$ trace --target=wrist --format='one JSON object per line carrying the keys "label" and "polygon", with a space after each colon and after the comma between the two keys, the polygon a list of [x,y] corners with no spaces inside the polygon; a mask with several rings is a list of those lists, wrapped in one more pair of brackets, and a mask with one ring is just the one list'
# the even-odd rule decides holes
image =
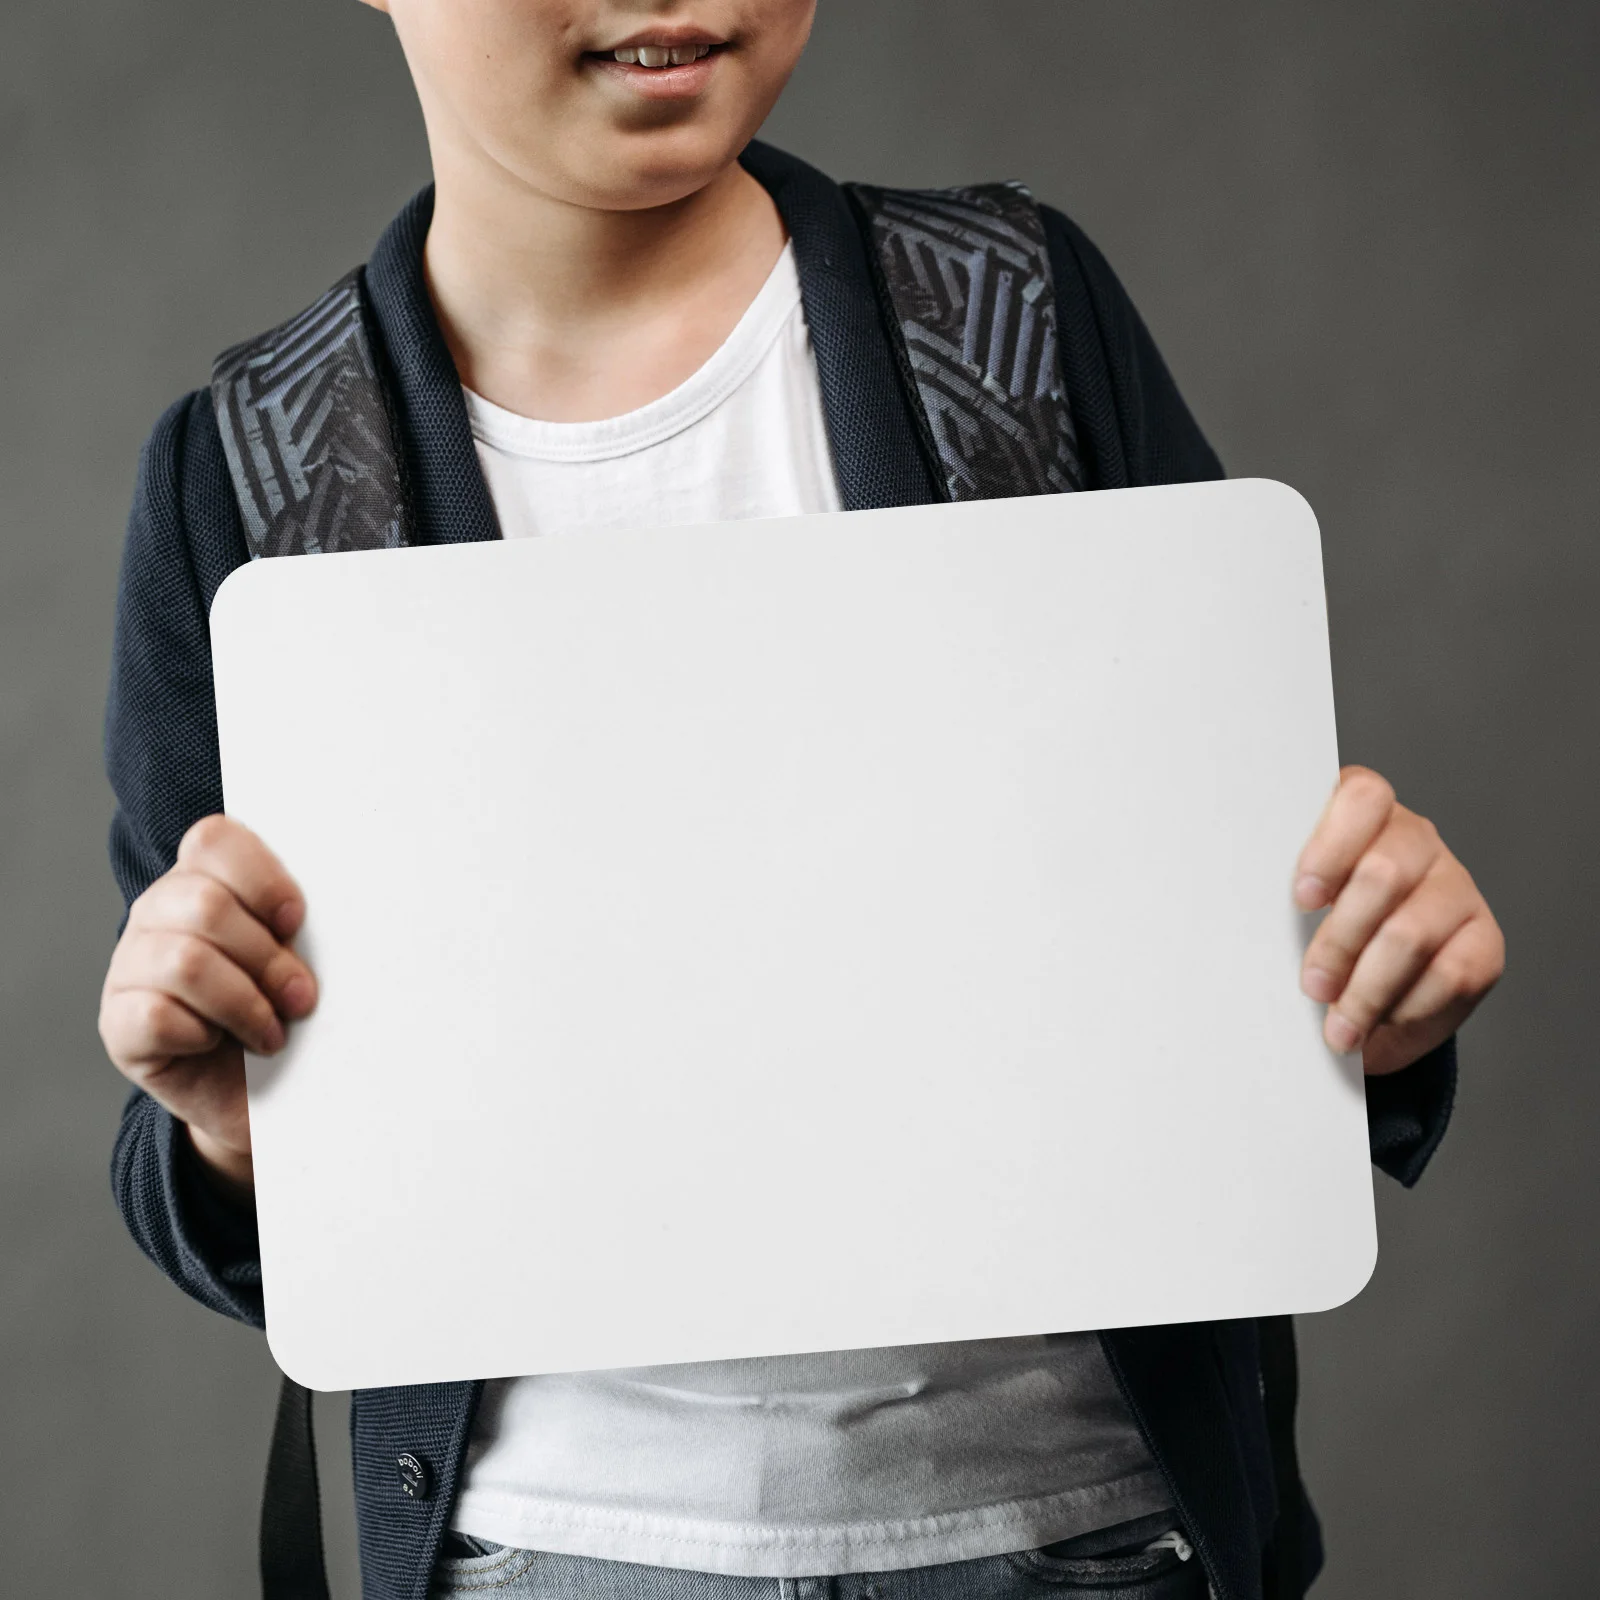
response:
{"label": "wrist", "polygon": [[253,1159],[249,1150],[241,1151],[223,1143],[202,1129],[190,1124],[183,1124],[191,1148],[197,1158],[195,1166],[203,1179],[220,1197],[238,1207],[250,1209],[254,1202]]}

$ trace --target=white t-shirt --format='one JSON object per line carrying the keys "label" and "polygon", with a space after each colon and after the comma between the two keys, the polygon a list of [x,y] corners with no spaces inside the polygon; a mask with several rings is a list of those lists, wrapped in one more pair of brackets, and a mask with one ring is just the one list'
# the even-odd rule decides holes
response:
{"label": "white t-shirt", "polygon": [[[777,1577],[898,1569],[1030,1548],[1165,1508],[1171,1502],[1093,1334],[1064,1334],[523,1377],[489,1382],[477,1415],[452,1527],[509,1546],[728,1574]],[[505,538],[614,526],[666,525],[839,509],[814,360],[789,247],[727,341],[701,369],[668,395],[623,416],[577,425],[530,420],[467,393],[476,446]],[[781,1172],[773,1183],[832,1181],[802,1172]],[[539,1271],[531,1262],[506,1262],[506,1272]],[[740,1293],[732,1278],[718,1292]]]}
{"label": "white t-shirt", "polygon": [[839,510],[840,506],[791,246],[787,248],[732,334],[699,370],[669,394],[627,414],[594,422],[553,424],[512,413],[467,391],[467,408],[485,475],[506,539],[588,528],[658,526]]}

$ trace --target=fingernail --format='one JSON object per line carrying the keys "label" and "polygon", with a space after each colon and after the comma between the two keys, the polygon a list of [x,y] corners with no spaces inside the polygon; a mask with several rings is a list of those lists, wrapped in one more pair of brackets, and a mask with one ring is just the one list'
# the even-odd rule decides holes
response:
{"label": "fingernail", "polygon": [[314,996],[314,986],[306,976],[297,974],[286,981],[282,987],[281,998],[284,1008],[293,1016],[302,1016],[311,1009]]}
{"label": "fingernail", "polygon": [[302,913],[301,903],[296,900],[290,900],[282,904],[272,917],[272,926],[280,937],[289,937],[299,925]]}
{"label": "fingernail", "polygon": [[273,1054],[282,1048],[286,1040],[286,1034],[281,1023],[275,1017],[262,1028],[261,1046],[263,1054]]}
{"label": "fingernail", "polygon": [[1337,1012],[1330,1012],[1325,1027],[1325,1036],[1330,1046],[1336,1053],[1345,1054],[1355,1049],[1361,1038],[1360,1032],[1350,1020]]}
{"label": "fingernail", "polygon": [[1314,875],[1302,875],[1297,881],[1294,887],[1294,899],[1304,909],[1309,910],[1318,908],[1326,902],[1328,893],[1326,882]]}
{"label": "fingernail", "polygon": [[1328,1003],[1338,998],[1339,988],[1337,981],[1332,973],[1319,967],[1311,967],[1303,973],[1301,981],[1303,992],[1317,1002]]}

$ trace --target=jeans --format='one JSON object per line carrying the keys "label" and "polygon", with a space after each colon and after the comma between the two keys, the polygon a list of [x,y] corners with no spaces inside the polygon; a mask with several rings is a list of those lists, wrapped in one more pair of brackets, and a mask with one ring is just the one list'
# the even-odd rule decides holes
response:
{"label": "jeans", "polygon": [[1124,1527],[1136,1537],[1119,1540],[1117,1528],[1015,1553],[893,1571],[817,1577],[780,1578],[732,1576],[506,1547],[476,1538],[451,1535],[447,1554],[438,1561],[429,1591],[430,1600],[492,1591],[495,1600],[1046,1600],[1206,1600],[1209,1588],[1199,1559],[1175,1528],[1163,1538],[1144,1520]]}

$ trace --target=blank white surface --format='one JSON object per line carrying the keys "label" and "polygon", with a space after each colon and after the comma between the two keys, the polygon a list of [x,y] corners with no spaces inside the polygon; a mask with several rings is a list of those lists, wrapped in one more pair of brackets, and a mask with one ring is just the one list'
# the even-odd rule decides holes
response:
{"label": "blank white surface", "polygon": [[283,1369],[313,1388],[345,1388],[1317,1310],[1357,1293],[1376,1258],[1360,1061],[1333,1057],[1296,979],[1309,924],[1290,904],[1292,866],[1338,774],[1318,532],[1310,507],[1283,484],[1232,482],[255,562],[225,580],[211,615],[226,808],[275,849],[308,896],[300,949],[320,976],[321,1002],[275,1060],[247,1059],[269,1341]]}

